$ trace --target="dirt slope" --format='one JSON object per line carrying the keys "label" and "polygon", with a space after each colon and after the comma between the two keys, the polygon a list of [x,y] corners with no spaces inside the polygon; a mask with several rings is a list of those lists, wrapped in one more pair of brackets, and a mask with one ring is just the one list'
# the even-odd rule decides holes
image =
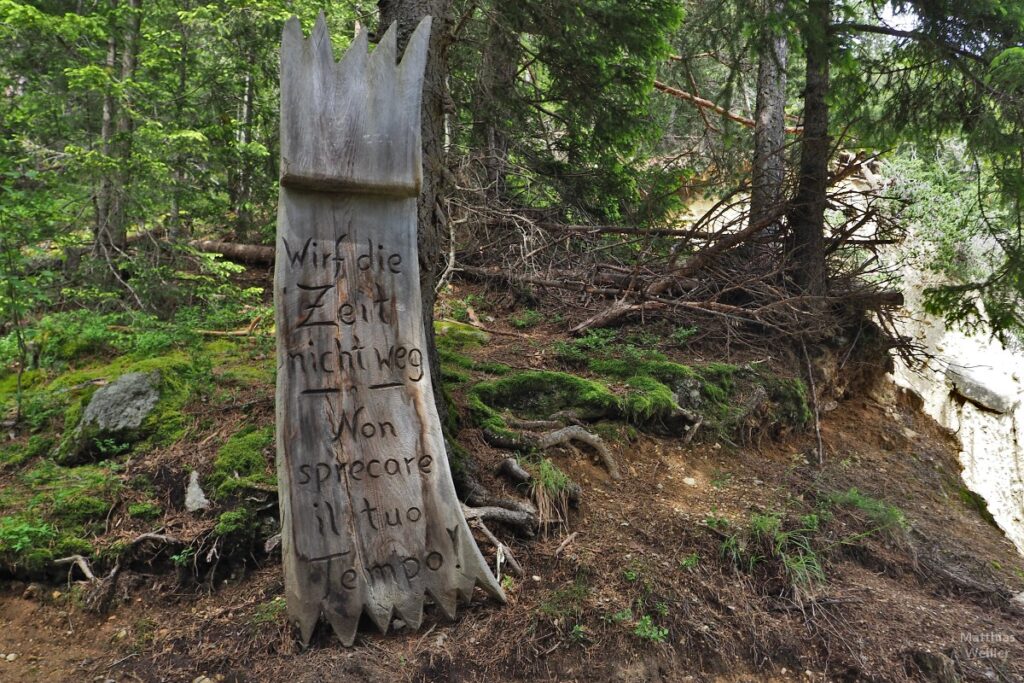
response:
{"label": "dirt slope", "polygon": [[[954,442],[903,397],[852,398],[822,417],[825,464],[816,463],[814,431],[742,448],[713,439],[685,447],[680,440],[641,435],[611,444],[625,477],[616,483],[582,451],[549,454],[584,492],[565,529],[534,539],[515,539],[509,530],[494,526],[526,570],[525,577],[505,579],[511,601],[503,608],[478,595],[453,624],[432,613],[419,633],[378,635],[365,625],[355,647],[345,650],[324,630],[305,653],[298,650],[283,616],[278,557],[252,557],[214,572],[215,582],[188,582],[166,560],[134,563],[121,579],[111,614],[100,617],[82,608],[82,587],[9,581],[0,588],[0,654],[15,653],[14,661],[0,661],[0,681],[225,681],[674,681],[925,681],[929,670],[949,666],[962,680],[1024,681],[1024,608],[1012,598],[1024,589],[1024,561],[962,493]],[[508,454],[488,447],[475,429],[465,428],[458,440],[477,457],[482,481],[495,492],[520,496],[489,473]],[[487,347],[486,354],[520,368],[542,363],[523,339],[504,338]],[[150,457],[155,461],[200,464],[207,434]],[[238,410],[220,410],[218,429],[254,409],[241,396]],[[165,521],[186,526],[186,514]],[[494,548],[481,544],[493,563]]]}

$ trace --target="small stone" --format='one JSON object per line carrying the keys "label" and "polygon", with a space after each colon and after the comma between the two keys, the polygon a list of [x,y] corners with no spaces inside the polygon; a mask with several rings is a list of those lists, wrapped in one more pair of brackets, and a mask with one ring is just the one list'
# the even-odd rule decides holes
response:
{"label": "small stone", "polygon": [[531,577],[534,582],[539,582],[541,581],[541,577],[537,575],[534,575]]}
{"label": "small stone", "polygon": [[13,662],[17,660],[19,655],[16,653],[11,653],[7,655],[5,659],[9,662]]}
{"label": "small stone", "polygon": [[692,487],[696,487],[697,485],[697,481],[695,478],[691,477],[687,477],[683,479],[684,484],[685,484]]}
{"label": "small stone", "polygon": [[114,640],[124,640],[128,635],[127,629],[123,628],[116,632],[114,636]]}
{"label": "small stone", "polygon": [[57,600],[61,598],[63,594],[59,591],[56,590],[51,593],[51,597],[53,600]]}
{"label": "small stone", "polygon": [[200,484],[198,471],[193,470],[190,474],[189,482],[186,489],[185,506],[189,512],[196,512],[210,507],[210,503],[203,491]]}
{"label": "small stone", "polygon": [[21,597],[26,600],[32,600],[37,599],[43,590],[41,585],[36,583],[32,583],[27,586]]}
{"label": "small stone", "polygon": [[213,679],[209,678],[210,677],[204,675],[200,675],[193,679],[191,683],[214,683]]}

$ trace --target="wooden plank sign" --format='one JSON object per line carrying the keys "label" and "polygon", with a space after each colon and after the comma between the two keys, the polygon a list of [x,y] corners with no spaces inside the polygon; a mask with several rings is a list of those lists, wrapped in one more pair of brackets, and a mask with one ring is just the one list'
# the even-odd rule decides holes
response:
{"label": "wooden plank sign", "polygon": [[458,598],[467,602],[475,584],[503,602],[504,596],[472,538],[455,493],[432,392],[422,320],[417,251],[417,199],[421,182],[420,102],[430,27],[429,16],[413,32],[401,63],[397,63],[396,28],[393,24],[370,55],[366,32],[361,32],[340,62],[335,62],[323,13],[306,40],[297,19],[286,22],[281,49],[281,170],[275,280],[277,343],[277,466],[280,494],[283,561],[288,613],[306,644],[322,615],[344,644],[351,645],[364,611],[383,633],[396,615],[414,630],[421,624],[425,593],[452,619]]}

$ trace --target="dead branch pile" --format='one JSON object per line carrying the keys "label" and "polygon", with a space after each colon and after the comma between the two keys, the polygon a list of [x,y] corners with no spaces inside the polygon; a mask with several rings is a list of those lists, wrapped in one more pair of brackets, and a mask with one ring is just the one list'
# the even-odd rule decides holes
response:
{"label": "dead branch pile", "polygon": [[897,220],[900,204],[866,167],[868,159],[848,158],[834,172],[830,195],[826,249],[830,278],[826,296],[805,296],[789,277],[793,247],[788,229],[785,204],[761,220],[751,222],[747,209],[747,188],[739,187],[689,221],[680,217],[672,225],[647,228],[632,226],[584,225],[561,223],[553,210],[524,209],[500,204],[484,190],[463,189],[449,204],[453,244],[447,273],[493,285],[511,294],[517,302],[532,305],[543,299],[546,306],[561,307],[573,333],[619,324],[628,319],[666,319],[685,325],[699,324],[702,330],[717,329],[736,341],[763,344],[765,336],[816,341],[832,337],[871,311],[897,344],[902,343],[891,327],[890,313],[903,303],[892,273],[881,265],[877,249],[900,240]]}

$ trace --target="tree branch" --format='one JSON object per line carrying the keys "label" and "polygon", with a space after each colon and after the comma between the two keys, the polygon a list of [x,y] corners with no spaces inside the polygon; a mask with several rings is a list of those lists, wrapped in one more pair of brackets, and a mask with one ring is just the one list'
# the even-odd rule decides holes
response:
{"label": "tree branch", "polygon": [[[710,109],[728,119],[747,127],[753,128],[757,123],[753,120],[731,112],[710,101],[687,92],[678,89],[656,80],[654,84],[655,89],[664,92],[682,100],[690,102],[702,108]],[[802,127],[786,127],[786,133],[797,135],[802,133]]]}
{"label": "tree branch", "polygon": [[953,54],[974,60],[986,66],[989,62],[983,57],[930,35],[917,31],[907,31],[878,25],[857,23],[840,23],[831,25],[834,32],[856,32],[869,33],[909,39],[921,42],[926,42]]}

